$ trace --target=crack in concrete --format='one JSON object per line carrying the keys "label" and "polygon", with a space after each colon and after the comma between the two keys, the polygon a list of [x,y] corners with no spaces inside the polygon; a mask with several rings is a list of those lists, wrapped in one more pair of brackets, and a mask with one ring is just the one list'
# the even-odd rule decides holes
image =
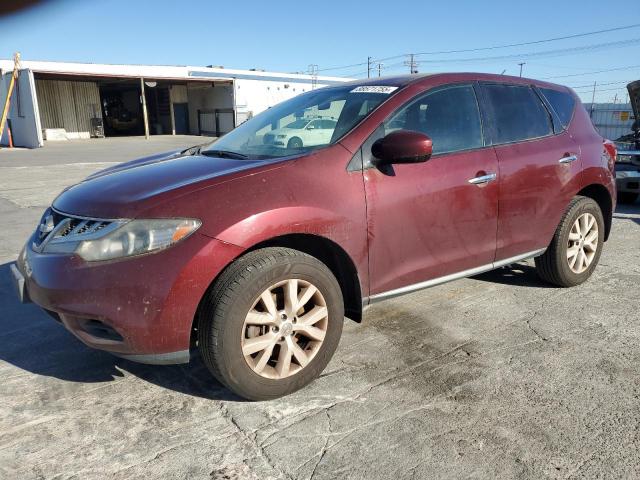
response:
{"label": "crack in concrete", "polygon": [[[318,460],[314,466],[308,479],[308,480],[312,480],[316,473],[318,467],[324,458],[328,450],[329,439],[330,437],[328,434],[325,439],[325,443],[323,447],[319,453],[319,457]],[[325,412],[328,422],[328,428],[330,435],[332,432],[332,423],[328,408]]]}
{"label": "crack in concrete", "polygon": [[525,322],[528,329],[530,331],[537,337],[542,341],[545,342],[549,341],[549,339],[542,335],[531,325],[531,321],[539,314],[536,310],[531,317],[526,319]]}
{"label": "crack in concrete", "polygon": [[245,440],[256,448],[258,456],[262,458],[269,466],[283,477],[292,480],[292,477],[280,468],[274,463],[261,445],[257,441],[254,434],[253,438],[242,429],[224,403],[221,401],[220,408],[223,417],[225,418],[234,426]]}

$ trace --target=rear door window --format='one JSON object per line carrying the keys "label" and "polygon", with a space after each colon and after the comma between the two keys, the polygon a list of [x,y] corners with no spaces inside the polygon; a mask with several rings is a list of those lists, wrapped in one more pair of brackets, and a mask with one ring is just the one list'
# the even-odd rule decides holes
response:
{"label": "rear door window", "polygon": [[493,144],[501,144],[527,140],[546,136],[553,134],[551,119],[549,113],[536,93],[528,86],[493,84],[485,84],[483,86],[488,108],[493,119],[492,125],[493,129]]}
{"label": "rear door window", "polygon": [[421,132],[429,136],[433,142],[433,154],[446,153],[483,147],[482,130],[478,105],[473,87],[469,85],[455,85],[427,93],[403,107],[384,123],[384,135],[396,130],[411,130]]}
{"label": "rear door window", "polygon": [[547,88],[539,88],[540,91],[556,113],[563,127],[566,128],[572,119],[575,105],[575,98],[569,93]]}

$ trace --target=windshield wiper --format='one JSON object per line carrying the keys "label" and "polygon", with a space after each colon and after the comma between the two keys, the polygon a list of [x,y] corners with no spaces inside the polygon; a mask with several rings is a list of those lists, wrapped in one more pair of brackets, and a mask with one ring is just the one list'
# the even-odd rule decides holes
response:
{"label": "windshield wiper", "polygon": [[250,158],[247,155],[236,152],[223,150],[217,150],[200,150],[200,154],[208,156],[237,159],[246,159]]}

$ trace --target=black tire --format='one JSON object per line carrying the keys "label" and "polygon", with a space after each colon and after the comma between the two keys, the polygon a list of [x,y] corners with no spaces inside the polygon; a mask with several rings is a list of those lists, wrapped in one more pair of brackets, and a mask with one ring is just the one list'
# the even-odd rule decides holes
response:
{"label": "black tire", "polygon": [[[217,279],[202,303],[198,331],[199,348],[205,363],[215,378],[238,395],[250,400],[268,400],[289,394],[305,386],[318,377],[333,356],[340,340],[344,318],[344,307],[342,293],[336,278],[324,264],[310,255],[289,248],[271,247],[251,252],[233,262]],[[295,278],[312,282],[320,291],[326,302],[328,317],[326,335],[319,349],[309,364],[293,375],[280,379],[266,378],[253,371],[242,354],[241,341],[245,317],[258,297],[271,285],[290,278]]]}
{"label": "black tire", "polygon": [[618,194],[617,198],[619,203],[626,204],[631,204],[635,203],[638,198],[639,194],[638,193],[630,192],[618,192]]}
{"label": "black tire", "polygon": [[287,144],[287,148],[294,149],[298,149],[303,147],[303,143],[301,139],[298,137],[294,137],[289,140]]}
{"label": "black tire", "polygon": [[[535,258],[535,263],[538,275],[544,280],[552,284],[562,287],[572,287],[582,283],[588,279],[597,265],[602,251],[605,231],[603,215],[599,206],[593,199],[577,195],[570,203],[557,228],[551,243],[543,255]],[[570,231],[577,218],[584,213],[590,213],[595,217],[598,228],[598,237],[595,255],[588,268],[583,272],[578,274],[572,271],[567,260],[567,252]]]}

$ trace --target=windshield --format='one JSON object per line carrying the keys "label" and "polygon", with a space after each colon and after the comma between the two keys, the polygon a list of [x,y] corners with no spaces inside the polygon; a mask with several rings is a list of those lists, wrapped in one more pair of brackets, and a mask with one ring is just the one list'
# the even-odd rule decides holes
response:
{"label": "windshield", "polygon": [[321,148],[334,143],[358,124],[374,109],[384,101],[395,88],[389,87],[380,91],[373,88],[349,86],[323,88],[300,95],[274,106],[242,124],[223,137],[201,149],[202,154],[216,155],[223,154],[231,158],[245,159],[276,158],[298,154]]}

